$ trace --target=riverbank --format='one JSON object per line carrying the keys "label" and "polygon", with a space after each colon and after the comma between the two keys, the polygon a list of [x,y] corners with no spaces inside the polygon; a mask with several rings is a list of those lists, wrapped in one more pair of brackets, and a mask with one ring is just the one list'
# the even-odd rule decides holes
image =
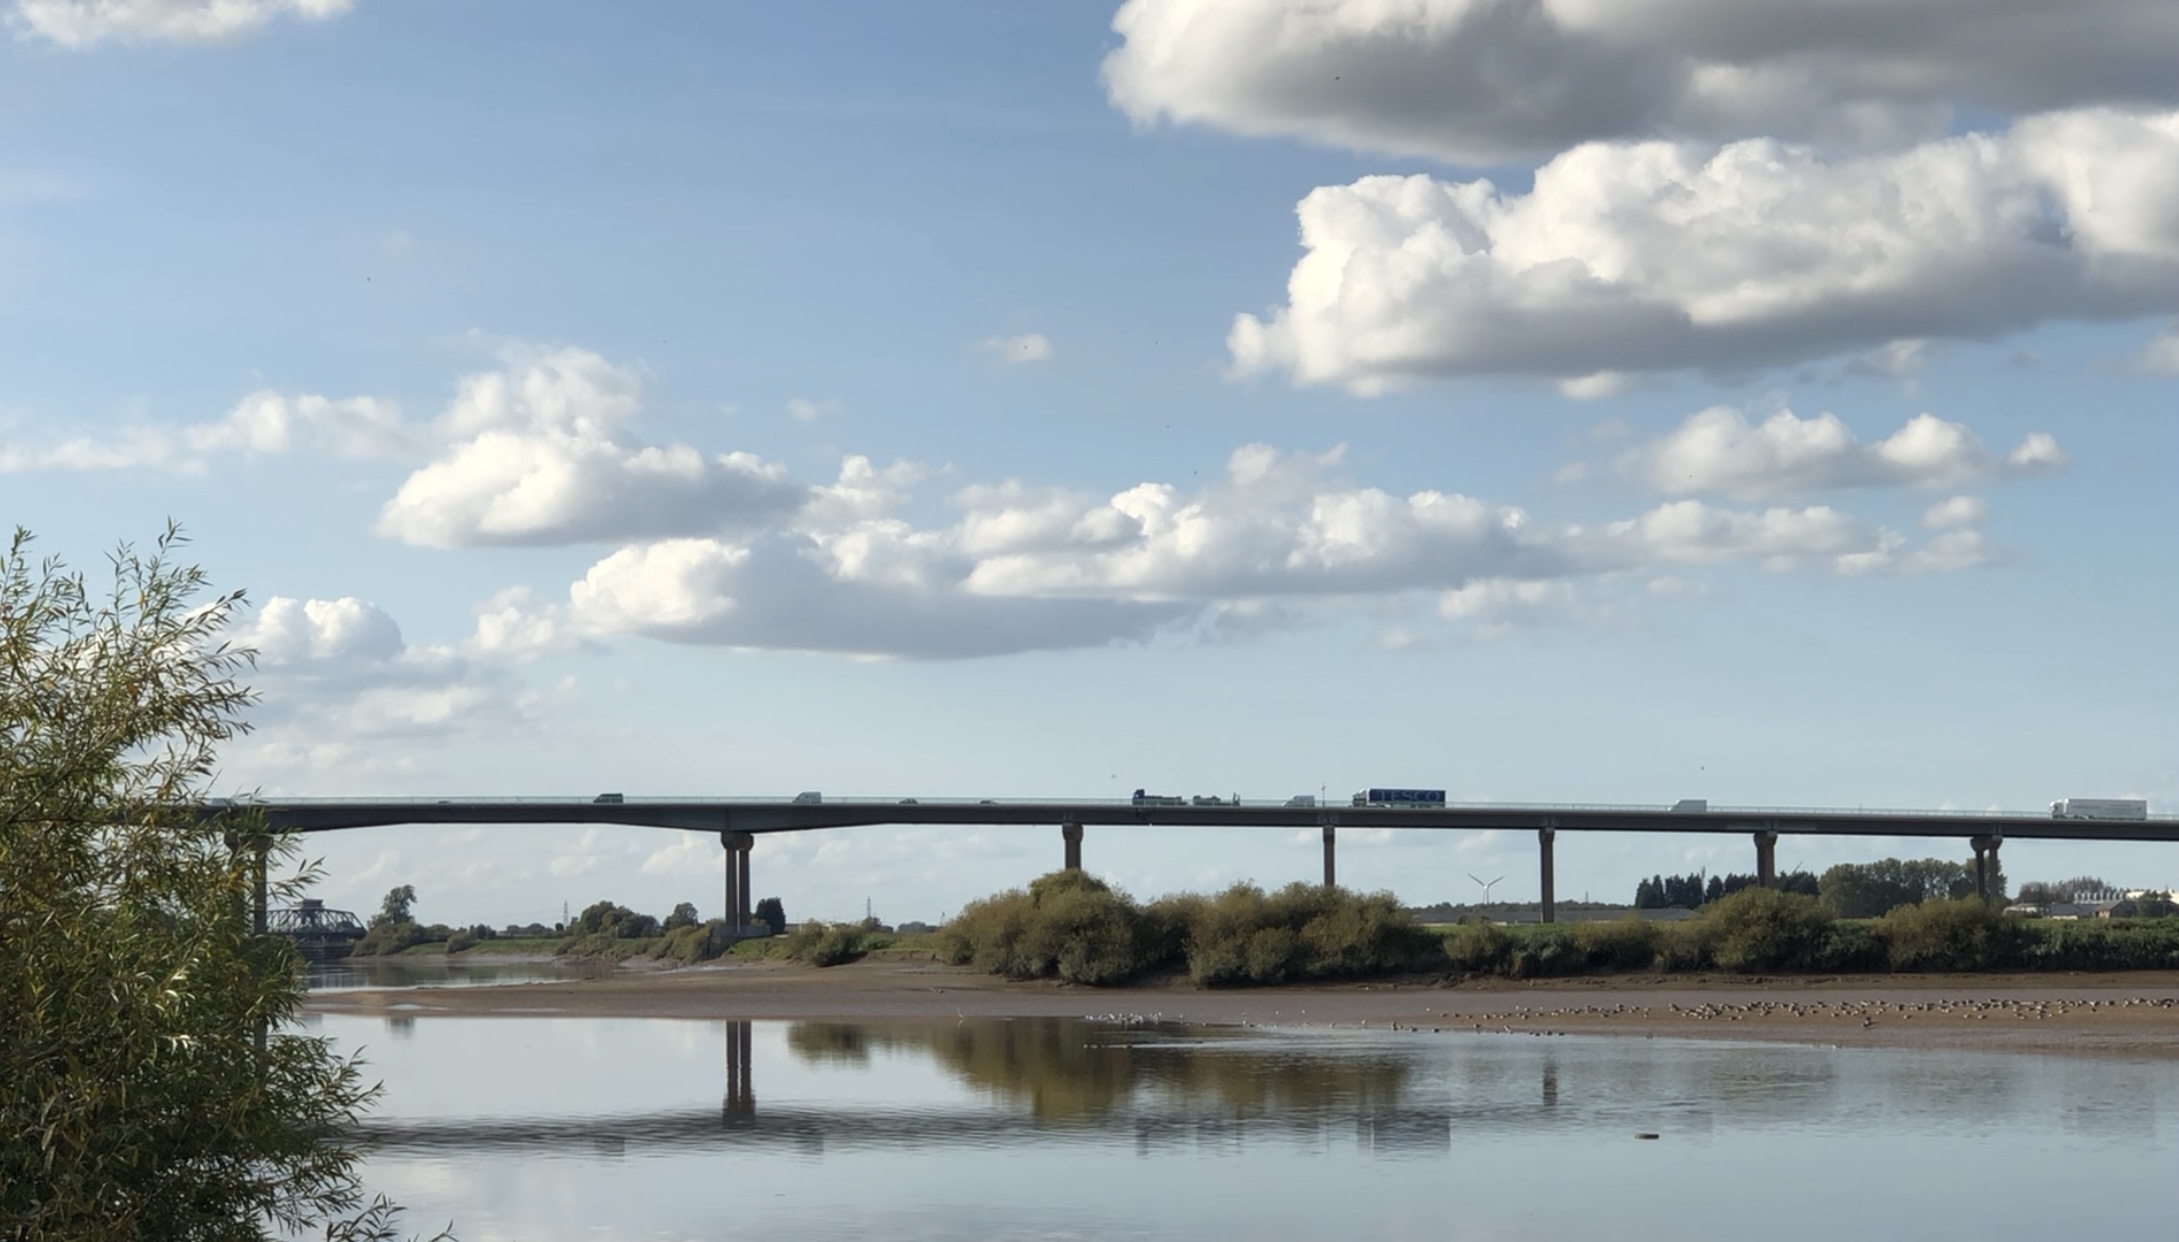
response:
{"label": "riverbank", "polygon": [[378,988],[315,994],[305,1012],[405,1017],[588,1017],[874,1021],[944,1018],[1105,1017],[1241,1025],[1754,1040],[1838,1046],[1902,1047],[2179,1058],[2179,972],[1761,977],[1722,975],[1621,975],[1528,982],[1415,980],[1253,989],[1199,989],[1182,980],[1139,987],[1091,988],[1048,982],[1016,982],[928,961],[867,961],[823,970],[786,962],[753,960],[666,971],[622,972],[600,978],[465,988]]}

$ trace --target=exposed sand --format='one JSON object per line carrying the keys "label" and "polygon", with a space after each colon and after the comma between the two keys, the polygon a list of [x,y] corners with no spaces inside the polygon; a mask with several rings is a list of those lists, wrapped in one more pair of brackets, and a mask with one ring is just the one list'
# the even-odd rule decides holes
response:
{"label": "exposed sand", "polygon": [[1102,989],[1043,982],[1015,983],[932,962],[869,961],[822,970],[788,963],[764,961],[505,986],[392,988],[317,994],[306,1003],[311,1012],[418,1017],[547,1016],[870,1021],[959,1017],[1152,1017],[1214,1024],[1710,1038],[1849,1046],[1952,1047],[1991,1051],[2179,1057],[2179,973],[1839,977],[1835,978],[1627,975],[1530,983],[1417,981],[1210,991],[1180,981],[1160,986]]}

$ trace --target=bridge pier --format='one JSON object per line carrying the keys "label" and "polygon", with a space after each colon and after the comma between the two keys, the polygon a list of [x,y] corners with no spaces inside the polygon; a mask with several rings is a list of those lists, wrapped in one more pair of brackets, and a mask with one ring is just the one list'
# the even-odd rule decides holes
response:
{"label": "bridge pier", "polygon": [[1081,855],[1082,827],[1079,823],[1070,823],[1061,824],[1064,847],[1064,868],[1068,870],[1078,870],[1082,868]]}
{"label": "bridge pier", "polygon": [[1328,889],[1336,886],[1335,847],[1336,827],[1326,823],[1322,828],[1323,866],[1323,885]]}
{"label": "bridge pier", "polygon": [[1766,829],[1754,832],[1753,837],[1756,848],[1757,863],[1756,870],[1758,886],[1765,888],[1776,888],[1776,846],[1779,835],[1778,831]]}
{"label": "bridge pier", "polygon": [[1556,828],[1546,827],[1538,830],[1540,849],[1540,874],[1541,884],[1540,921],[1547,924],[1556,922],[1554,844]]}
{"label": "bridge pier", "polygon": [[756,1112],[751,1071],[752,1022],[744,1021],[727,1021],[724,1026],[727,1078],[726,1092],[722,1107],[722,1124],[729,1127],[754,1122]]}
{"label": "bridge pier", "polygon": [[1975,854],[1974,871],[1977,899],[1988,903],[1990,897],[1990,882],[1997,874],[1999,849],[2003,837],[1994,834],[1974,837],[1969,840]]}
{"label": "bridge pier", "polygon": [[730,927],[738,929],[751,924],[750,873],[749,857],[755,837],[750,833],[721,831],[720,838],[724,853],[724,906],[723,917]]}

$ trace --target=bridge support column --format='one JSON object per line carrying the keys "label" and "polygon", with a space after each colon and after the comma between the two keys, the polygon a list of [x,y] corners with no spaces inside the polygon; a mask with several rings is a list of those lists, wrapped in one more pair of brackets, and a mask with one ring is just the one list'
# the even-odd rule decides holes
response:
{"label": "bridge support column", "polygon": [[1323,863],[1323,883],[1326,888],[1333,888],[1336,884],[1335,845],[1336,831],[1335,826],[1327,824],[1322,827]]}
{"label": "bridge support column", "polygon": [[720,832],[720,839],[724,852],[724,898],[723,919],[733,928],[738,929],[750,924],[750,903],[749,853],[753,845],[753,834],[739,832]]}
{"label": "bridge support column", "polygon": [[1063,823],[1061,827],[1064,846],[1064,868],[1070,870],[1078,870],[1082,869],[1081,854],[1082,826],[1077,823]]}
{"label": "bridge support column", "polygon": [[741,834],[742,838],[737,854],[739,873],[736,887],[738,899],[738,904],[734,914],[735,926],[746,927],[753,924],[753,904],[751,877],[751,856],[754,841],[753,834]]}
{"label": "bridge support column", "polygon": [[1753,837],[1756,848],[1757,864],[1756,869],[1758,886],[1766,888],[1776,888],[1776,868],[1775,857],[1778,832],[1766,829],[1754,833]]}
{"label": "bridge support column", "polygon": [[1994,835],[1971,837],[1970,842],[1975,854],[1974,870],[1976,893],[1979,900],[1989,902],[1991,895],[1991,883],[1998,875],[1998,852],[2003,838]]}
{"label": "bridge support column", "polygon": [[1555,898],[1555,871],[1554,852],[1555,828],[1546,827],[1538,830],[1540,849],[1540,874],[1541,884],[1540,921],[1544,923],[1556,923]]}

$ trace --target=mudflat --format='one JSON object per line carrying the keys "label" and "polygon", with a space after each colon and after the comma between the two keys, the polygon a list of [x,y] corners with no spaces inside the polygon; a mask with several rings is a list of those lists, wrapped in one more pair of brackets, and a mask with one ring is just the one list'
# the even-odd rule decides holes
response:
{"label": "mudflat", "polygon": [[868,960],[825,969],[777,961],[731,962],[672,970],[626,971],[600,978],[489,986],[384,988],[313,994],[306,1011],[410,1017],[595,1017],[876,1021],[943,1018],[1081,1017],[1291,1027],[1756,1040],[1835,1046],[1879,1046],[2179,1058],[2179,972],[1791,977],[1621,975],[1526,982],[1422,979],[1248,989],[1202,989],[1183,979],[1127,988],[1093,988],[1049,982],[1014,982],[935,962]]}

